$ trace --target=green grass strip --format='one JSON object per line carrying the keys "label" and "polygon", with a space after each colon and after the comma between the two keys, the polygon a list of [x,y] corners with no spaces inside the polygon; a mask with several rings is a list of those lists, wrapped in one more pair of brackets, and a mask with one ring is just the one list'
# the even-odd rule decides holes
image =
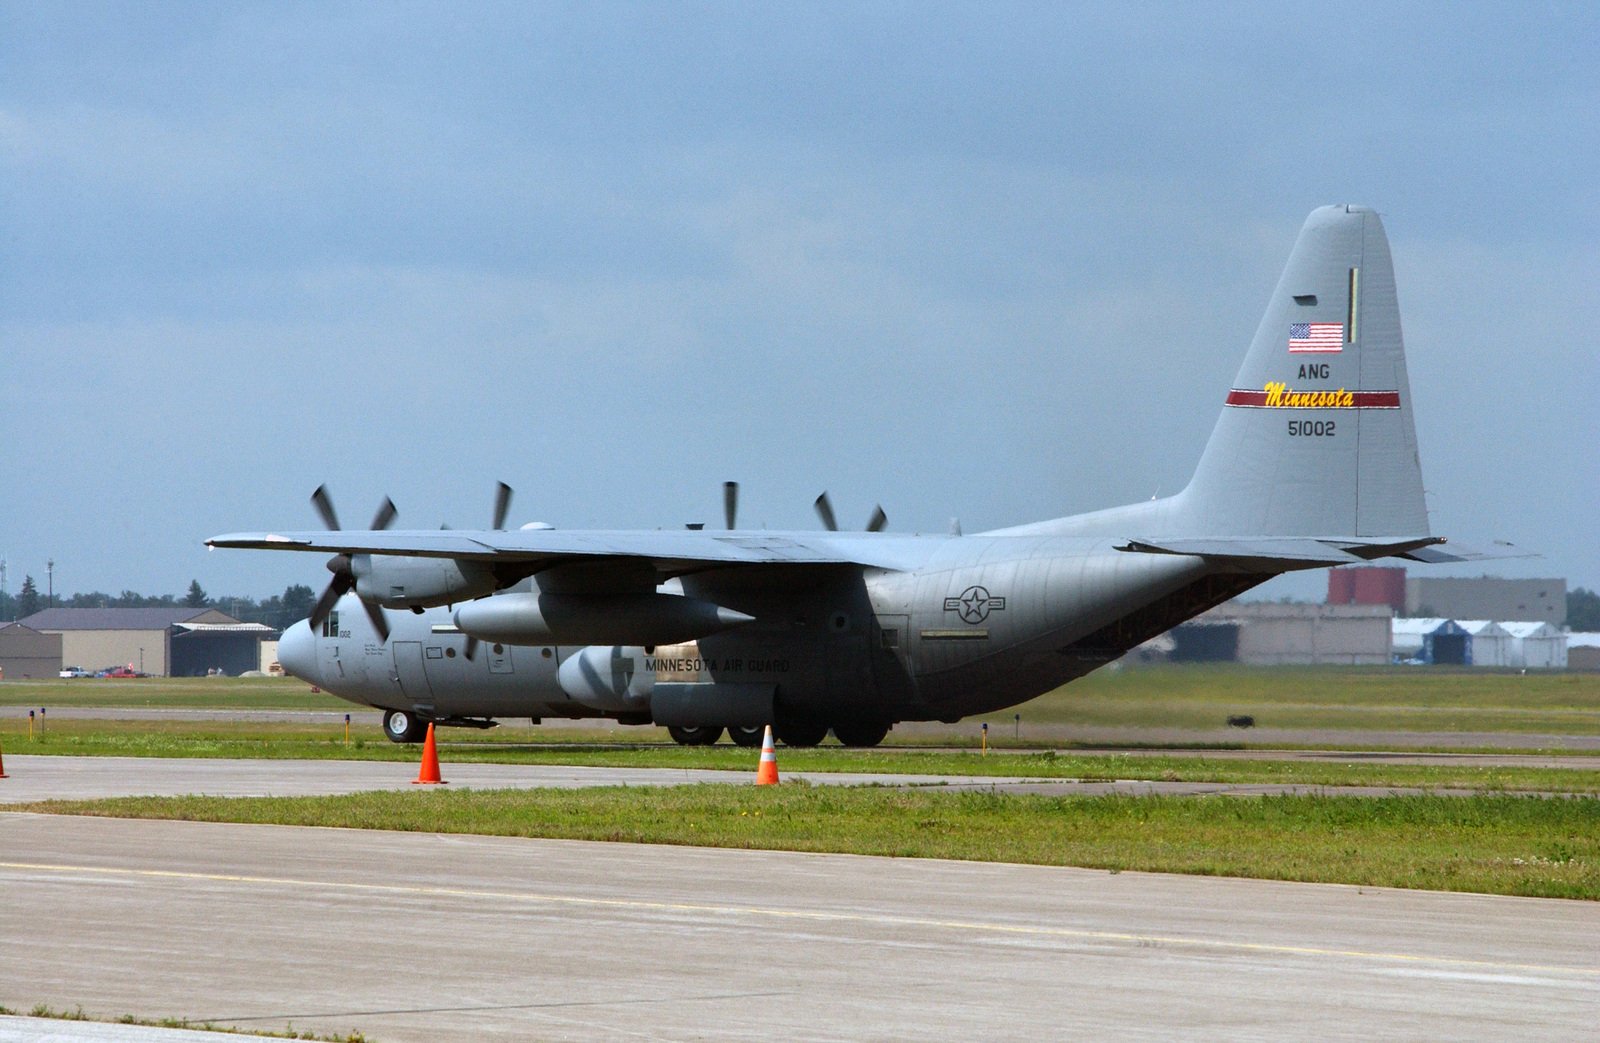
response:
{"label": "green grass strip", "polygon": [[[1593,758],[1594,768],[1485,766],[1449,762],[1390,765],[1356,758],[1349,761],[1278,759],[1236,760],[1179,752],[1161,756],[1043,752],[980,755],[977,751],[849,750],[832,745],[814,749],[779,749],[782,771],[1035,777],[1095,780],[1142,780],[1248,784],[1278,784],[1583,793],[1600,793],[1600,757]],[[421,747],[356,736],[345,746],[340,728],[297,724],[60,720],[38,730],[31,741],[24,735],[7,735],[3,750],[13,754],[417,762]],[[660,767],[754,772],[758,752],[726,744],[708,749],[675,745],[533,744],[539,734],[533,729],[502,729],[487,733],[450,729],[440,753],[446,768],[452,763]],[[503,740],[523,737],[528,746]]]}
{"label": "green grass strip", "polygon": [[657,789],[620,787],[580,790],[377,792],[342,797],[229,799],[198,797],[43,803],[30,810],[57,813],[573,839],[1006,862],[1584,899],[1600,899],[1600,801],[1588,798],[1402,796],[1378,798],[1299,796],[1208,798],[1106,796],[1057,798],[962,791],[821,787],[787,784],[777,787],[702,785]]}

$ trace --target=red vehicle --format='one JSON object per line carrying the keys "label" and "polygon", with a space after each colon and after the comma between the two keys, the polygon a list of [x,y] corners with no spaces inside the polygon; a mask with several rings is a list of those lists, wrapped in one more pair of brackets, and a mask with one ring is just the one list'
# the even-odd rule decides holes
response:
{"label": "red vehicle", "polygon": [[128,667],[119,667],[115,669],[107,672],[103,676],[110,678],[139,678],[147,676],[140,672],[135,671]]}

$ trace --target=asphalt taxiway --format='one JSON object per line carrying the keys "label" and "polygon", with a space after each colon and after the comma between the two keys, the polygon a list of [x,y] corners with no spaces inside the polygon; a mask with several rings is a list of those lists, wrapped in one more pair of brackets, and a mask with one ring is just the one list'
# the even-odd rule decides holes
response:
{"label": "asphalt taxiway", "polygon": [[181,1017],[256,1030],[362,1033],[382,1042],[501,1039],[1039,1039],[1586,1038],[1600,1012],[1600,908],[1593,903],[960,862],[222,824],[97,819],[0,813],[0,942],[6,953],[0,1004],[26,1009],[36,1003],[112,1016]]}

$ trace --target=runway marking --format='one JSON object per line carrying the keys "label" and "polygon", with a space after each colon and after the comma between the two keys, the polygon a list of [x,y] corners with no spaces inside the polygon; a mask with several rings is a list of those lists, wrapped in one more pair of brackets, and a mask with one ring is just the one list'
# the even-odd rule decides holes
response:
{"label": "runway marking", "polygon": [[245,875],[42,863],[0,862],[0,869],[37,872],[171,880],[344,891],[358,893],[505,901],[510,903],[759,917],[817,922],[858,923],[1031,937],[1062,938],[1193,949],[1219,949],[1239,952],[1324,958],[1333,957],[1417,966],[1430,965],[1495,971],[1600,977],[1600,966],[1588,967],[1515,963],[1402,953],[1070,928],[865,913],[837,912],[623,898],[599,898],[552,894]]}

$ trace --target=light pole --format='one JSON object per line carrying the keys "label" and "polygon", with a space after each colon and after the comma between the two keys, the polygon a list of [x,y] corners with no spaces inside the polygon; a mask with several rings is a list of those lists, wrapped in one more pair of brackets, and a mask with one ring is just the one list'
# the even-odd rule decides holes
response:
{"label": "light pole", "polygon": [[48,588],[48,598],[47,607],[53,608],[53,571],[54,563],[53,559],[47,559],[47,566]]}

